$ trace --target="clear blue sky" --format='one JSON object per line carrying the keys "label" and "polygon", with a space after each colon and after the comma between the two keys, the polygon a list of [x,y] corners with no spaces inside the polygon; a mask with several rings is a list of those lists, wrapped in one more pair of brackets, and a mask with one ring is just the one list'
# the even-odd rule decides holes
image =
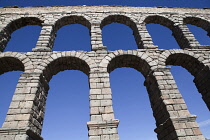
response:
{"label": "clear blue sky", "polygon": [[[51,80],[46,112],[42,135],[46,140],[69,139],[85,140],[88,139],[86,122],[89,122],[89,96],[88,77],[80,71],[75,71],[71,70],[58,73]],[[143,85],[144,79],[142,74],[131,68],[119,68],[110,73],[112,93],[113,93],[113,103],[115,114],[115,118],[120,120],[119,133],[121,140],[138,140],[143,138],[145,140],[153,140],[157,139],[153,130],[156,128],[149,101],[146,89]],[[55,0],[0,0],[0,6],[11,6],[15,5],[20,6],[49,6],[66,5],[70,6],[83,5],[112,5],[154,7],[157,6],[199,8],[210,7],[210,0],[141,0],[136,1],[132,0],[78,0],[77,1]],[[204,122],[210,119],[210,114],[195,86],[193,82],[193,77],[184,68],[172,66],[171,71],[177,83],[178,87],[186,102],[191,113],[198,115],[197,122]],[[59,30],[55,41],[54,50],[58,50],[62,51],[67,50],[90,50],[90,41],[89,32],[87,28],[81,25],[67,25]],[[123,50],[133,49],[137,49],[130,27],[120,24],[114,23],[103,27],[103,43],[110,50],[125,49]],[[31,51],[35,46],[41,28],[38,26],[27,26],[16,31],[12,34],[12,38],[5,51],[15,51],[22,52]],[[9,72],[0,76],[0,124],[3,123],[6,113],[17,83],[19,76],[22,72]],[[180,48],[172,36],[170,30],[160,25],[152,24],[148,24],[147,28],[153,39],[154,43],[162,49]],[[188,26],[200,43],[204,45],[210,45],[210,38],[206,36],[206,32],[199,28],[192,26]],[[210,124],[200,123],[204,136],[210,138]]]}

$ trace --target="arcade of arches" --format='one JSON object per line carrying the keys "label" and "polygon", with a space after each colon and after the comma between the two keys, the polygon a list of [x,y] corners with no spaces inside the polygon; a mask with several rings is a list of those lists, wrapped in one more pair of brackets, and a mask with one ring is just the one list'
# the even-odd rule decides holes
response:
{"label": "arcade of arches", "polygon": [[[187,70],[194,76],[194,82],[206,105],[210,109],[210,50],[210,46],[200,44],[189,30],[186,24],[191,24],[202,28],[210,35],[210,9],[202,9],[142,7],[120,7],[98,6],[77,6],[73,7],[36,7],[14,8],[0,8],[0,74],[10,71],[18,70],[23,71],[20,77],[8,111],[5,121],[0,129],[0,140],[42,140],[41,134],[44,117],[47,95],[49,88],[48,84],[53,75],[65,70],[79,70],[86,74],[89,78],[90,120],[87,124],[89,140],[119,140],[117,128],[120,121],[114,117],[114,113],[112,105],[112,96],[110,84],[110,73],[117,68],[126,67],[133,68],[138,71],[144,76],[145,80],[144,84],[147,89],[151,106],[156,123],[155,131],[159,140],[205,140],[196,121],[196,116],[190,114],[171,74],[170,69],[167,65],[172,65],[181,66]],[[62,27],[69,24],[80,24],[88,28],[90,33],[90,37],[91,51],[52,51],[57,31]],[[112,23],[120,23],[126,25],[132,29],[136,44],[136,50],[124,50],[108,51],[102,40],[102,27]],[[34,47],[31,52],[24,53],[14,52],[4,52],[12,33],[16,30],[27,25],[37,25],[42,27],[35,49]],[[169,49],[171,50],[160,49],[154,45],[151,37],[146,28],[148,23],[153,23],[163,25],[171,30],[175,39],[180,47],[180,49]]]}

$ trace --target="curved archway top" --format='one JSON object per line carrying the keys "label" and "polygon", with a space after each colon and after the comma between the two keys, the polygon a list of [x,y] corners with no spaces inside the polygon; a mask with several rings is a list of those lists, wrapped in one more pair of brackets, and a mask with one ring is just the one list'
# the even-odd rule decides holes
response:
{"label": "curved archway top", "polygon": [[5,26],[3,30],[7,30],[5,31],[10,33],[10,34],[16,30],[21,28],[22,27],[30,25],[35,25],[42,26],[42,24],[44,21],[37,17],[22,17],[15,19],[11,21]]}
{"label": "curved archway top", "polygon": [[50,56],[48,58],[46,61],[42,62],[44,66],[45,67],[40,67],[40,69],[36,71],[42,72],[48,81],[50,81],[51,77],[61,71],[68,70],[79,70],[86,74],[87,75],[89,75],[90,72],[95,70],[97,67],[97,66],[94,60],[91,59],[86,53],[87,52],[69,51],[65,51],[67,52],[62,52],[54,53]]}
{"label": "curved archway top", "polygon": [[114,15],[109,15],[104,18],[101,20],[101,24],[100,25],[101,29],[105,26],[112,23],[120,23],[128,26],[132,29],[134,30],[137,29],[137,22],[135,22],[135,19],[133,19],[125,15],[113,14]]}
{"label": "curved archway top", "polygon": [[1,29],[0,34],[0,50],[1,52],[4,51],[5,48],[8,42],[11,37],[11,35],[14,31],[19,29],[25,26],[31,25],[35,25],[42,26],[42,23],[45,22],[37,17],[32,17],[28,16],[30,17],[17,17],[16,19],[10,18],[13,20],[11,20],[7,23],[5,23],[5,26]]}
{"label": "curved archway top", "polygon": [[167,50],[160,54],[158,61],[158,66],[159,68],[163,68],[167,65],[181,66],[186,69],[193,75],[195,76],[199,70],[200,70],[205,67],[204,63],[202,62],[203,60],[204,59],[200,56],[192,52],[187,50],[175,49],[170,49],[172,50]]}
{"label": "curved archway top", "polygon": [[154,23],[155,24],[159,24],[169,28],[171,30],[172,30],[175,24],[175,22],[171,19],[170,19],[167,17],[165,17],[161,15],[162,16],[158,15],[150,15],[146,17],[143,22],[146,24]]}
{"label": "curved archway top", "polygon": [[209,33],[207,34],[210,34],[210,21],[207,20],[200,17],[195,17],[189,16],[191,17],[186,17],[183,19],[183,23],[185,24],[189,24],[194,25],[198,27],[200,27]]}
{"label": "curved archway top", "polygon": [[101,68],[105,68],[109,73],[113,71],[114,69],[124,67],[130,67],[135,69],[140,72],[145,76],[147,76],[147,74],[157,66],[157,61],[155,61],[149,56],[144,52],[140,52],[133,50],[135,51],[129,51],[117,50],[119,51],[115,51],[109,54],[100,62],[99,67]]}
{"label": "curved archway top", "polygon": [[70,15],[68,16],[63,16],[59,19],[55,21],[54,25],[55,29],[55,31],[59,30],[60,28],[66,25],[73,24],[80,24],[86,27],[90,30],[91,28],[91,24],[89,20],[83,16],[74,15]]}
{"label": "curved archway top", "polygon": [[13,71],[18,71],[18,70],[26,72],[30,72],[31,69],[33,69],[33,67],[32,63],[28,57],[24,54],[19,53],[15,52],[7,52],[3,53],[0,53],[0,74],[2,74],[6,72]]}

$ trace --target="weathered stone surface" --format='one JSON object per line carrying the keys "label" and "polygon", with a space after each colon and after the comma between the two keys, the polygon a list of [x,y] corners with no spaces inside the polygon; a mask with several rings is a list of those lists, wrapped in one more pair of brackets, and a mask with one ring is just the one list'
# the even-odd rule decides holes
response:
{"label": "weathered stone surface", "polygon": [[[200,27],[207,31],[209,36],[210,19],[209,15],[210,9],[165,8],[152,7],[122,7],[100,6],[77,6],[73,7],[36,7],[14,8],[0,8],[0,74],[10,71],[17,70],[23,71],[18,82],[17,86],[4,123],[0,131],[0,140],[44,140],[40,136],[44,119],[45,107],[49,88],[48,83],[52,76],[63,70],[80,70],[89,76],[90,94],[90,122],[88,122],[89,140],[119,140],[117,128],[120,120],[115,119],[112,104],[112,94],[109,77],[109,73],[117,68],[124,67],[130,67],[135,69],[143,74],[145,78],[144,84],[147,88],[157,127],[155,131],[159,140],[205,140],[196,121],[196,116],[190,114],[173,78],[170,69],[167,65],[176,65],[184,67],[195,77],[194,81],[206,104],[210,108],[210,70],[210,46],[204,45],[200,45],[188,28],[185,24],[192,24]],[[61,52],[52,50],[57,31],[62,27],[69,24],[81,24],[87,27],[90,31],[91,41],[91,51],[65,51]],[[122,51],[124,50],[108,51],[102,41],[102,34],[101,29],[105,26],[113,22],[117,22],[129,26],[132,30],[137,46],[136,50]],[[24,53],[14,52],[3,52],[9,40],[12,33],[16,30],[27,25],[38,25],[42,27],[36,46],[31,52]],[[168,50],[160,49],[154,45],[151,37],[146,28],[148,23],[153,23],[160,24],[170,29],[180,48]]]}

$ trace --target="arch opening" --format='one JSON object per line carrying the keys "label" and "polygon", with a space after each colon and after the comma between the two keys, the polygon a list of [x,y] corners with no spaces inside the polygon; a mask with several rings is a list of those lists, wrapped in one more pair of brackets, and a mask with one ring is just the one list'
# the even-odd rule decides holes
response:
{"label": "arch opening", "polygon": [[198,72],[201,72],[204,67],[205,67],[203,63],[200,62],[195,58],[187,54],[181,53],[175,53],[177,54],[173,54],[169,56],[166,60],[165,64],[168,65],[180,66],[184,68],[190,72],[194,77],[200,73]]}
{"label": "arch opening", "polygon": [[153,41],[154,45],[157,45],[159,49],[178,49],[180,48],[175,39],[172,35],[172,31],[168,28],[162,25],[158,24],[151,23],[146,25],[147,29],[151,36]]}
{"label": "arch opening", "polygon": [[[123,15],[111,15],[107,17],[102,20],[101,24],[100,26],[102,30],[103,28],[104,27],[109,24],[118,23],[126,25],[131,28],[131,29],[133,32],[134,38],[138,48],[143,48],[141,38],[139,34],[137,26],[135,22],[131,19],[130,18]],[[120,27],[119,25],[117,28],[114,28],[114,26],[110,29],[113,30],[114,30]],[[120,29],[118,32],[120,31],[121,33]]]}
{"label": "arch opening", "polygon": [[139,57],[138,57],[134,55],[120,55],[118,56],[113,59],[112,59],[107,68],[108,72],[111,73],[114,69],[124,67],[128,67],[133,68],[140,72],[146,77],[147,75],[150,71],[150,67],[147,62]]}
{"label": "arch opening", "polygon": [[74,24],[72,25],[66,25],[62,27],[57,31],[56,36],[56,37],[53,49],[55,51],[61,51],[78,50],[89,51],[91,50],[90,37],[88,28],[80,24]]}
{"label": "arch opening", "polygon": [[[65,36],[65,33],[68,32],[70,32],[67,34],[71,36],[69,37],[74,37],[74,41],[70,43],[75,43],[69,45],[76,46],[80,47],[75,49],[78,50],[82,47],[81,46],[85,45],[85,46],[81,48],[84,50],[91,50],[91,47],[88,48],[90,45],[90,35],[91,24],[85,17],[81,16],[65,16],[56,21],[54,25],[53,24],[53,29],[51,35],[51,40],[53,40],[53,44],[56,46],[59,46],[55,49],[60,51],[63,48],[60,48],[60,44],[63,42],[64,43],[61,39],[62,38],[66,40],[67,36]],[[59,36],[58,41],[56,38],[56,44],[54,44],[54,40],[56,37],[57,32],[60,37]],[[88,28],[89,30],[86,29],[78,25],[82,25]],[[73,39],[70,39],[68,38],[69,41],[72,41]],[[85,39],[85,40],[84,45],[83,43],[83,39]],[[68,28],[71,30],[64,30]],[[89,37],[87,36],[87,32],[90,32],[88,33]],[[88,41],[89,41],[89,45],[88,46],[87,44]],[[67,46],[67,48],[65,47],[68,51],[69,50]],[[71,26],[65,26],[67,25],[71,25]],[[67,45],[63,44],[61,44],[65,46]],[[77,24],[76,25],[72,25],[73,24]],[[83,32],[82,33],[82,34],[79,33]],[[63,36],[60,35],[62,34]],[[76,38],[76,43],[75,41]],[[87,39],[89,39],[89,40],[86,40]],[[60,30],[61,28],[61,32]],[[82,38],[82,42],[81,40]],[[78,42],[79,44],[77,44]],[[81,42],[82,44],[80,44]]]}
{"label": "arch opening", "polygon": [[[7,44],[9,41],[13,32],[23,27],[30,25],[35,25],[42,26],[43,20],[42,22],[39,18],[33,17],[21,17],[21,18],[11,21],[10,23],[6,25],[6,27],[2,29],[0,36],[1,39],[0,48],[1,53],[6,48]],[[25,33],[24,31],[24,35],[27,32],[30,33],[30,32],[26,31]],[[32,35],[34,34],[29,34],[31,35]],[[41,31],[41,28],[40,29]],[[37,38],[38,40],[38,37]]]}
{"label": "arch opening", "polygon": [[[112,59],[108,65],[107,69],[110,74],[111,72],[111,77],[112,75],[112,71],[117,71],[118,72],[120,70],[114,70],[116,69],[124,70],[126,79],[123,79],[124,76],[122,76],[119,74],[121,78],[116,78],[116,80],[121,80],[119,81],[121,82],[118,81],[118,86],[123,80],[125,85],[120,85],[121,88],[119,88],[120,91],[115,92],[113,91],[113,95],[115,99],[113,99],[114,111],[115,109],[115,101],[120,100],[118,105],[116,105],[117,108],[121,108],[122,111],[123,109],[125,114],[125,108],[122,109],[121,107],[126,105],[126,98],[130,96],[130,99],[136,98],[132,102],[134,106],[139,106],[139,108],[140,108],[143,107],[138,105],[140,104],[146,100],[149,110],[149,102],[147,101],[153,101],[150,99],[148,100],[148,96],[150,97],[149,93],[143,95],[138,93],[137,93],[140,89],[145,92],[145,87],[143,90],[142,88],[138,86],[138,90],[134,91],[135,95],[133,96],[128,93],[123,93],[125,94],[121,96],[124,96],[125,100],[121,100],[117,92],[122,92],[130,90],[134,90],[129,88],[131,86],[139,84],[140,83],[135,83],[132,85],[130,84],[134,82],[135,81],[129,82],[126,80],[131,79],[141,80],[143,77],[139,77],[137,73],[132,71],[132,73],[129,71],[135,69],[136,71],[141,72],[144,77],[146,77],[149,73],[151,69],[147,62],[139,57],[132,55],[120,55]],[[150,117],[146,116],[148,117],[150,122],[151,126],[147,128],[150,132],[147,134],[146,138],[151,139],[151,138],[155,139],[155,135],[157,134],[153,133],[155,128],[155,119],[152,119],[152,113],[147,111],[147,115],[150,115]],[[137,138],[139,134],[138,132],[142,129],[142,127],[139,123],[136,124],[140,126],[135,126],[135,124],[132,124],[133,128],[137,128],[139,129],[135,130],[133,138]],[[121,124],[122,123],[121,119],[127,121],[128,121],[121,125],[128,128],[132,127],[130,126],[125,126],[133,122],[130,120],[131,121],[127,120],[133,118],[123,118],[123,115],[120,120]],[[122,128],[120,136],[123,135],[126,128]],[[141,121],[142,120],[145,120],[144,115],[140,116],[134,116],[138,118],[142,117]],[[138,114],[142,113],[143,112],[139,109],[139,113],[137,109]],[[124,87],[128,87],[127,89],[123,90],[121,90]],[[128,76],[131,75],[134,74],[134,77]],[[122,139],[127,139],[126,136],[122,136],[125,138]],[[140,101],[142,100],[141,98],[145,99],[144,101]],[[129,107],[126,109],[133,107],[128,105]],[[134,112],[130,112],[134,114],[136,113]],[[136,100],[141,99],[138,101]],[[140,120],[136,121],[139,122],[139,121]],[[130,131],[128,130],[126,130],[126,131]],[[112,81],[111,84],[112,86]],[[154,111],[153,114],[154,116]],[[153,124],[151,123],[154,122]],[[120,123],[119,126],[120,128]],[[140,134],[143,135],[145,134]],[[115,72],[114,73],[115,76]]]}
{"label": "arch opening", "polygon": [[36,45],[41,29],[41,27],[36,25],[29,25],[24,27],[23,27],[15,31],[11,34],[11,38],[7,45],[7,46],[4,51],[22,52],[31,52],[32,50]]}
{"label": "arch opening", "polygon": [[69,57],[61,57],[56,59],[47,65],[47,67],[43,70],[43,74],[48,82],[49,82],[53,75],[56,75],[58,72],[66,70],[79,70],[86,74],[86,75],[90,75],[89,74],[90,69],[88,64],[83,60],[79,58],[75,57],[67,56]]}
{"label": "arch opening", "polygon": [[[43,71],[42,74],[43,79],[42,81],[40,80],[41,83],[39,88],[45,89],[41,91],[45,92],[38,95],[41,96],[39,102],[43,103],[42,104],[41,108],[40,106],[38,112],[44,112],[46,104],[46,100],[48,95],[48,91],[49,89],[48,84],[54,75],[56,75],[55,77],[60,77],[56,74],[58,73],[67,70],[78,70],[84,73],[88,76],[89,74],[90,69],[88,64],[83,60],[79,58],[75,57],[65,56],[67,57],[60,57],[55,59],[49,63],[47,65]],[[68,84],[68,82],[61,80],[67,78],[67,75],[66,78],[63,74],[63,78],[60,78],[60,82],[59,83],[65,82],[64,85]],[[38,120],[41,126],[43,120],[45,121],[46,117],[44,120],[44,114],[41,116],[43,117]],[[50,128],[45,128],[45,136],[48,137],[46,133],[50,134],[47,131],[47,129],[50,129],[50,131],[55,131]],[[52,106],[56,106],[57,108],[56,104],[54,104],[53,99],[49,104],[53,104]],[[70,99],[69,98],[65,99],[64,99],[68,105],[68,100],[66,99],[72,100],[74,99]],[[59,98],[59,95],[50,98],[54,98],[56,101],[56,98]],[[66,91],[73,91],[73,89],[66,89]],[[77,83],[80,82],[80,78],[74,77],[78,80],[79,80]],[[60,84],[56,84],[57,82],[52,86],[56,86]],[[68,77],[68,80],[72,79],[70,78],[72,77]],[[80,85],[78,85],[77,84],[78,90]],[[66,107],[67,106],[61,108],[67,109]],[[76,106],[75,103],[74,105],[70,105],[72,106]],[[68,94],[63,95],[66,96],[68,96]],[[87,102],[89,101],[87,97]],[[51,112],[52,114],[56,112]],[[51,119],[51,124],[52,122],[52,117]],[[87,93],[86,98],[88,95]],[[85,124],[87,122],[86,120]],[[79,133],[78,131],[77,135]],[[55,135],[57,135],[56,132]],[[62,72],[65,73],[67,72]],[[75,81],[70,81],[73,82]],[[70,86],[65,86],[68,87]],[[78,103],[80,102],[79,100]],[[63,110],[58,110],[61,111]],[[88,90],[87,92],[89,92]],[[76,111],[75,109],[74,111]],[[50,116],[49,114],[48,116]],[[61,115],[60,117],[62,117]],[[66,117],[65,119],[67,119]],[[57,125],[59,125],[58,123]],[[39,128],[41,129],[43,128]],[[39,130],[41,131],[43,130]],[[85,131],[84,133],[86,133]],[[62,123],[63,125],[63,122]],[[81,127],[81,124],[80,125]]]}
{"label": "arch opening", "polygon": [[187,24],[187,26],[191,32],[192,32],[194,36],[201,45],[208,45],[209,47],[210,43],[210,35],[208,35],[208,32],[207,32],[200,27],[195,25]]}
{"label": "arch opening", "polygon": [[[64,139],[68,138],[69,136],[73,139],[87,139],[88,135],[88,132],[86,124],[89,120],[89,96],[88,77],[83,74],[77,70],[67,70],[58,73],[49,81],[50,88],[47,99],[46,105],[46,109],[43,126],[42,133],[43,138],[47,140],[59,138]],[[66,131],[56,131],[60,128]]]}
{"label": "arch opening", "polygon": [[21,61],[16,58],[10,57],[4,57],[0,58],[0,86],[1,90],[0,99],[1,99],[0,106],[1,104],[0,111],[1,111],[0,118],[0,125],[1,127],[5,119],[6,115],[8,111],[9,106],[12,100],[12,97],[14,93],[17,83],[18,80],[20,76],[20,72],[21,74],[24,70],[24,66]]}
{"label": "arch opening", "polygon": [[133,32],[130,28],[125,25],[118,23],[113,23],[104,27],[102,31],[103,35],[103,41],[105,46],[107,46],[108,50],[114,51],[117,50],[121,49],[124,50],[132,50],[137,49],[135,41],[132,35],[132,31]]}
{"label": "arch opening", "polygon": [[144,138],[146,140],[157,139],[156,133],[154,131],[155,127],[155,120],[153,117],[152,109],[151,109],[147,91],[145,87],[143,87],[143,84],[144,78],[139,72],[132,68],[128,68],[122,67],[124,68],[118,68],[111,72],[110,76],[113,100],[113,105],[115,116],[115,118],[119,119],[120,121],[118,128],[119,135],[121,140],[134,139]]}
{"label": "arch opening", "polygon": [[[171,34],[171,31],[174,37],[176,41],[179,46],[178,48],[189,48],[190,46],[190,45],[188,41],[184,35],[182,31],[179,26],[175,26],[176,24],[171,20],[167,18],[161,16],[155,15],[154,16],[150,16],[146,17],[146,19],[144,21],[145,25],[150,24],[152,25],[151,23],[155,24],[159,24],[166,27],[171,30],[170,34]],[[156,35],[160,37],[159,35],[162,31],[163,30],[164,30],[166,31],[163,32],[168,32],[168,33],[165,34],[169,34],[169,32],[166,30],[165,30],[167,28],[162,28],[161,31],[157,33],[154,34],[158,34]],[[170,39],[170,40],[174,45],[175,43],[171,37]],[[150,32],[154,32],[156,31],[156,27],[154,30],[153,28]],[[170,35],[167,35],[167,40],[169,36],[172,36]],[[153,25],[155,27],[155,26],[159,28],[160,26],[159,27],[155,25]],[[166,42],[166,40],[161,41],[164,42]],[[176,45],[174,46],[173,47],[174,47],[178,46]],[[171,48],[172,48],[172,47],[168,47]],[[169,46],[171,46],[170,44]]]}
{"label": "arch opening", "polygon": [[13,71],[24,71],[24,66],[22,62],[18,59],[13,57],[3,57],[1,58],[0,59],[0,74],[2,74],[6,72]]}
{"label": "arch opening", "polygon": [[210,36],[210,22],[207,21],[203,19],[196,17],[186,17],[186,19],[185,17],[183,21],[185,25],[186,24],[189,24],[194,25],[198,27],[200,27],[207,32],[207,35]]}
{"label": "arch opening", "polygon": [[151,24],[149,23],[159,24],[168,28],[171,30],[173,30],[174,26],[174,22],[169,19],[166,18],[161,16],[153,15],[155,16],[150,16],[146,17],[145,21],[144,19],[145,24]]}
{"label": "arch opening", "polygon": [[1,91],[0,96],[0,126],[1,127],[5,120],[9,107],[10,104],[12,100],[12,98],[14,94],[15,89],[21,73],[23,72],[21,71],[9,71],[11,72],[7,72],[1,75],[0,76],[0,87]]}
{"label": "arch opening", "polygon": [[56,32],[62,27],[69,24],[80,24],[86,27],[90,30],[91,29],[91,25],[90,23],[85,17],[81,16],[66,16],[64,17],[60,18],[62,19],[57,20],[54,26],[55,32]]}

